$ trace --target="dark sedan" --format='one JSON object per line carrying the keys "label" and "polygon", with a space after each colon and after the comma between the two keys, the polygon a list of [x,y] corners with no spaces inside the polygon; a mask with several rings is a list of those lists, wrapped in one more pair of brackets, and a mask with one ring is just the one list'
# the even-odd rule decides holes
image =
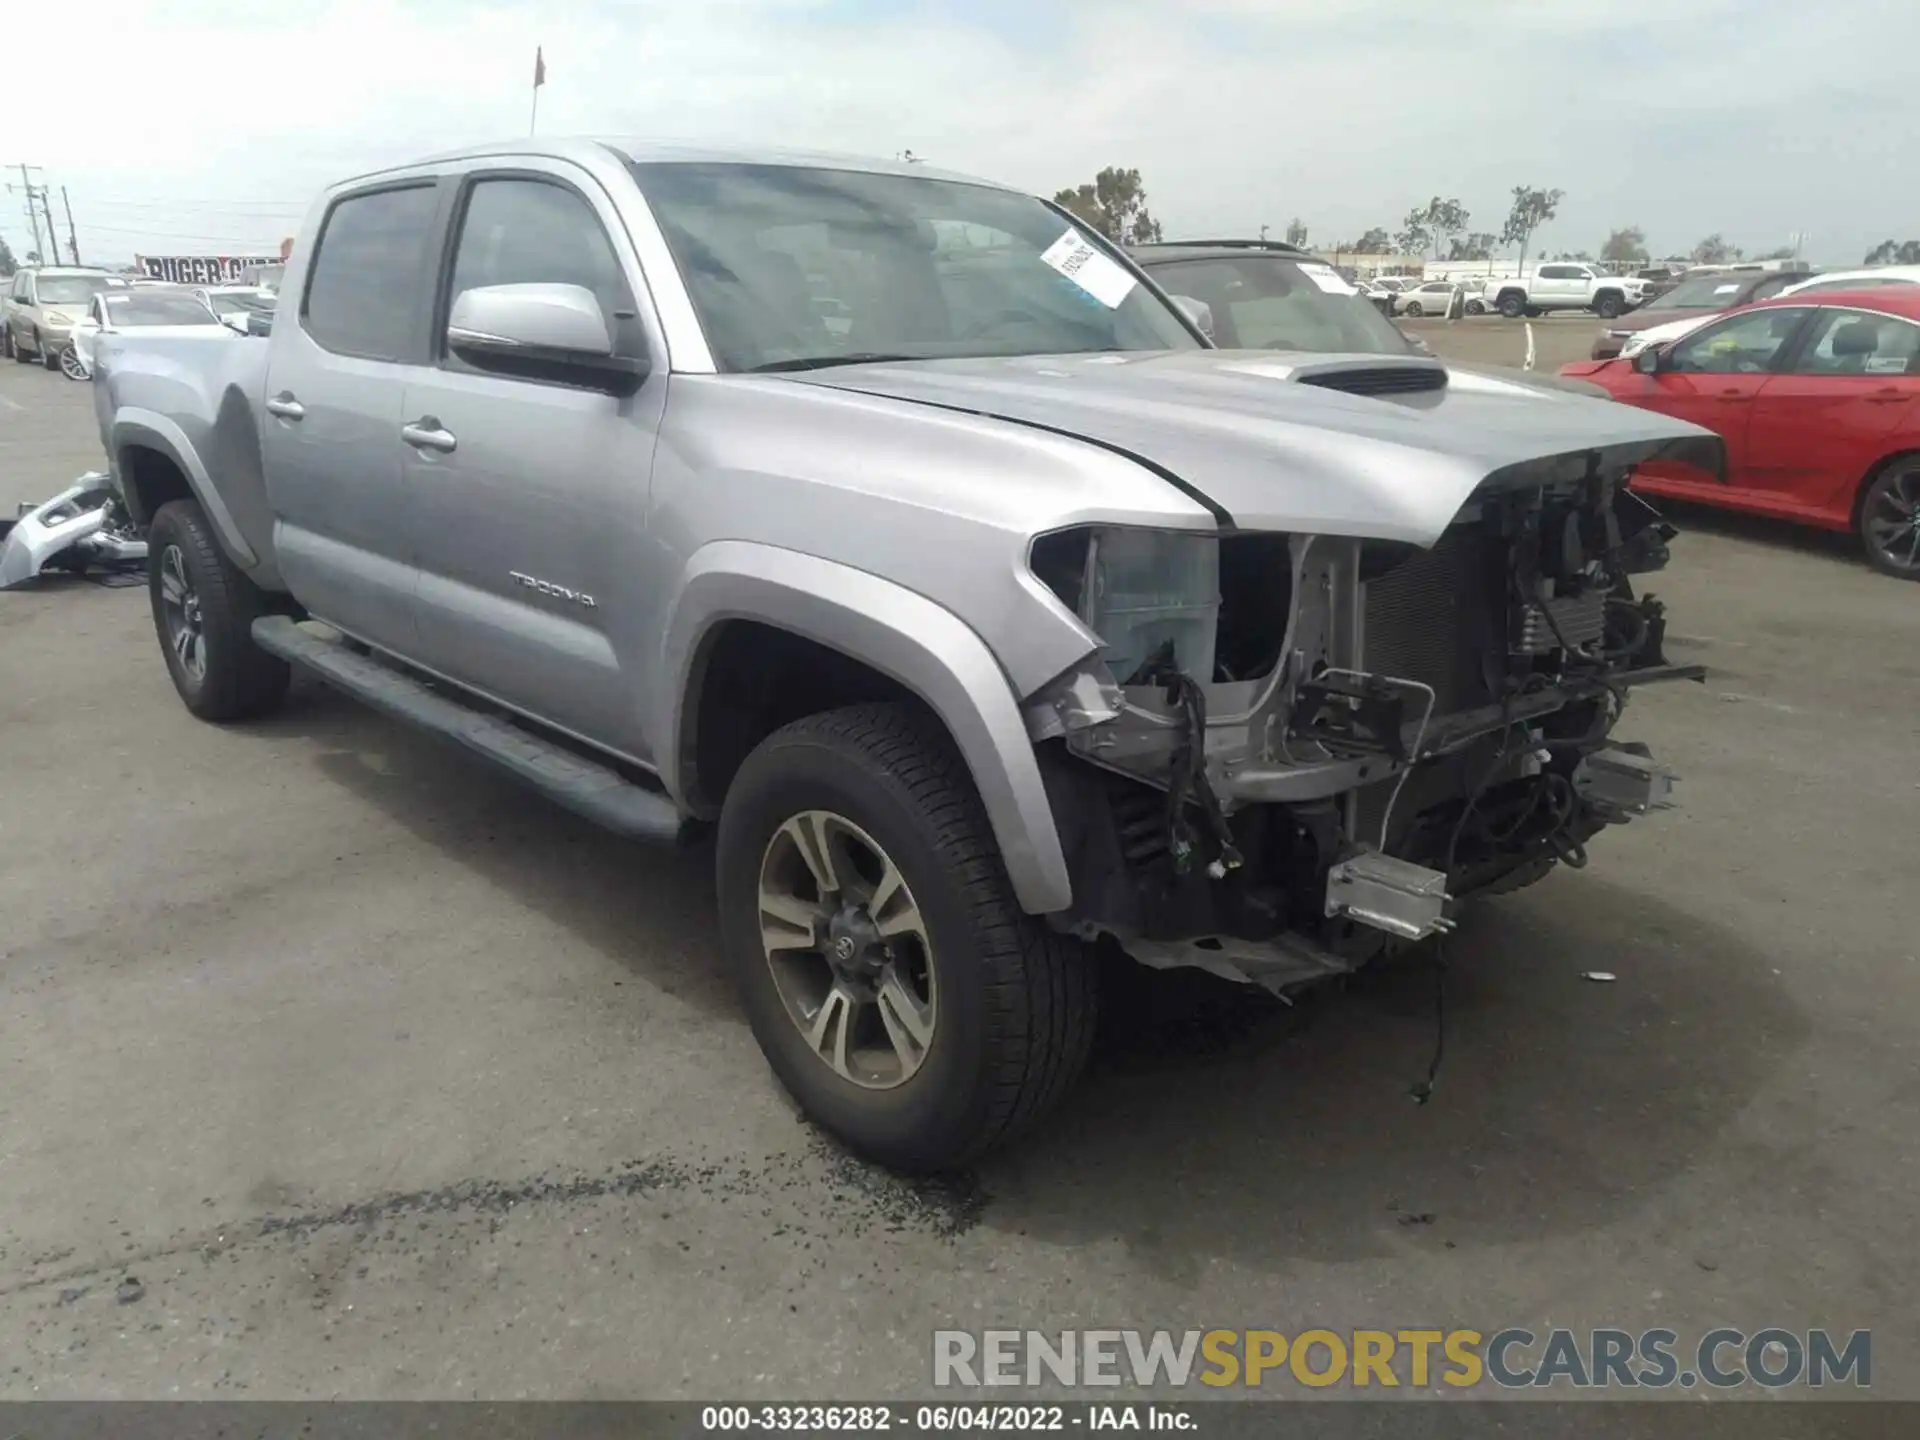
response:
{"label": "dark sedan", "polygon": [[1727,270],[1692,276],[1627,313],[1608,321],[1595,340],[1590,358],[1603,361],[1619,356],[1626,338],[1643,329],[1685,319],[1703,317],[1769,298],[1788,286],[1809,278],[1809,270]]}

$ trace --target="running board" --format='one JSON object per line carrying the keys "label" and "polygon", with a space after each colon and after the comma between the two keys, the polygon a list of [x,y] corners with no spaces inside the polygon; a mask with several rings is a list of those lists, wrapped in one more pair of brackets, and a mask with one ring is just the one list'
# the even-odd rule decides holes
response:
{"label": "running board", "polygon": [[458,742],[566,808],[622,836],[657,843],[675,843],[681,836],[683,817],[670,799],[562,746],[435,690],[403,671],[348,648],[333,628],[272,614],[253,621],[251,637],[261,648],[311,672],[327,683],[386,714]]}

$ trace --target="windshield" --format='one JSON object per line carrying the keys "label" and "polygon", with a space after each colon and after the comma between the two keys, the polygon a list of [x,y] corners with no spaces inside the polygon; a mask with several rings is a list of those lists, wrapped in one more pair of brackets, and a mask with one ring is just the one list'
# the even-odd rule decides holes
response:
{"label": "windshield", "polygon": [[633,169],[667,239],[720,370],[800,368],[883,357],[908,359],[1200,348],[1180,318],[1107,253],[1036,198],[980,185],[869,172],[721,163],[635,165]]}
{"label": "windshield", "polygon": [[1742,289],[1750,282],[1746,279],[1731,278],[1724,274],[1711,274],[1689,279],[1647,302],[1642,308],[1647,311],[1669,309],[1696,308],[1722,309],[1735,304]]}
{"label": "windshield", "polygon": [[102,298],[109,321],[115,327],[198,325],[215,323],[216,317],[196,296],[184,293],[156,293],[151,290],[131,290],[123,294],[111,293]]}
{"label": "windshield", "polygon": [[1167,292],[1191,297],[1210,306],[1215,343],[1223,348],[1293,350],[1320,353],[1369,353],[1403,355],[1415,352],[1401,332],[1375,305],[1356,294],[1331,292],[1313,279],[1297,262],[1267,254],[1228,258],[1174,261],[1152,267],[1155,278]]}
{"label": "windshield", "polygon": [[271,297],[267,292],[260,290],[241,291],[213,291],[208,293],[207,300],[217,313],[223,316],[231,314],[243,314],[271,307]]}
{"label": "windshield", "polygon": [[39,305],[86,305],[95,293],[109,288],[106,276],[41,276],[35,280],[35,297]]}

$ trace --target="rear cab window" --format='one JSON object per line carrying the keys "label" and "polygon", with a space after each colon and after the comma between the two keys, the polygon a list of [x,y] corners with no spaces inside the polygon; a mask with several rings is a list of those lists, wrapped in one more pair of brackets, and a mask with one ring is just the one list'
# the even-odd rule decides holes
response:
{"label": "rear cab window", "polygon": [[426,179],[345,196],[335,202],[324,220],[307,280],[300,316],[306,334],[328,352],[358,358],[399,362],[415,360],[430,295],[437,234],[438,182]]}

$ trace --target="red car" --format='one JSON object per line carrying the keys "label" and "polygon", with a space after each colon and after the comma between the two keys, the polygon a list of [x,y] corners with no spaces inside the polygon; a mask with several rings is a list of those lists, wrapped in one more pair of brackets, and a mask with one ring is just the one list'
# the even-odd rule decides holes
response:
{"label": "red car", "polygon": [[1725,438],[1728,468],[1724,480],[1675,463],[1641,466],[1632,485],[1638,491],[1784,518],[1859,535],[1871,564],[1886,573],[1920,581],[1920,285],[1777,298],[1729,312],[1676,340],[1623,359],[1569,363],[1558,373],[1596,383],[1618,400],[1698,423]]}

